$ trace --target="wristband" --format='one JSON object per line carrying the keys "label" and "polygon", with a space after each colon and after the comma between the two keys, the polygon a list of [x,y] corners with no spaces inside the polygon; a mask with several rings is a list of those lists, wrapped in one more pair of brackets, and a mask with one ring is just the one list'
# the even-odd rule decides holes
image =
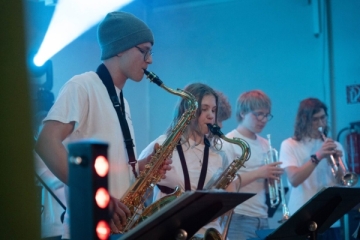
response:
{"label": "wristband", "polygon": [[313,155],[311,155],[311,161],[315,164],[317,165],[320,161],[315,154]]}

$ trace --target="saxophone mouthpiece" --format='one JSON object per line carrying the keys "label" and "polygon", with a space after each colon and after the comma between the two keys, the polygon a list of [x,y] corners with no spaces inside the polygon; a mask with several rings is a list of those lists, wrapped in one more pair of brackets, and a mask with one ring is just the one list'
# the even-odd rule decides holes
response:
{"label": "saxophone mouthpiece", "polygon": [[219,126],[216,124],[207,124],[208,127],[210,131],[211,132],[215,135],[219,136],[220,137],[224,136],[224,135],[221,131]]}
{"label": "saxophone mouthpiece", "polygon": [[144,73],[146,76],[150,81],[155,83],[156,84],[161,87],[161,86],[163,83],[155,73],[147,71],[146,69],[143,69]]}

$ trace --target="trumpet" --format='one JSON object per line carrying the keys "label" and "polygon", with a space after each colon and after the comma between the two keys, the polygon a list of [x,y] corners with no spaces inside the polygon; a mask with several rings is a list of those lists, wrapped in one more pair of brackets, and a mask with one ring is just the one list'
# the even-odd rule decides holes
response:
{"label": "trumpet", "polygon": [[[282,213],[282,218],[277,222],[282,223],[289,219],[290,215],[290,213],[287,206],[285,198],[285,192],[282,177],[281,179],[281,175],[279,178],[280,178],[279,183],[275,180],[268,179],[268,188],[270,200],[270,205],[273,209],[274,208],[280,203],[280,199],[281,197]],[[278,162],[278,152],[274,147],[273,149],[271,145],[270,134],[267,134],[268,141],[269,145],[269,150],[266,155],[265,160],[265,164],[269,164],[271,163]]]}
{"label": "trumpet", "polygon": [[[356,173],[354,173],[350,172],[347,168],[346,163],[344,163],[341,157],[331,155],[327,158],[329,166],[331,167],[331,171],[336,180],[337,184],[341,186],[349,187],[353,187],[358,181],[358,177]],[[324,142],[326,139],[326,137],[323,132],[323,128],[319,127],[318,129],[321,135],[321,138]]]}

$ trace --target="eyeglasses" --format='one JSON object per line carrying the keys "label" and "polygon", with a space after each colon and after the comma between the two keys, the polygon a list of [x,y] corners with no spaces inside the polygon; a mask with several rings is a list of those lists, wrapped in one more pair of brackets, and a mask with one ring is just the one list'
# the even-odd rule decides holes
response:
{"label": "eyeglasses", "polygon": [[325,119],[326,121],[327,116],[325,115],[323,115],[319,117],[312,117],[312,121],[315,122],[319,122],[319,119],[322,123]]}
{"label": "eyeglasses", "polygon": [[147,61],[148,60],[151,55],[152,57],[153,52],[150,50],[146,50],[139,48],[141,47],[135,46],[135,48],[137,48],[144,56],[144,61]]}
{"label": "eyeglasses", "polygon": [[265,119],[268,121],[270,121],[273,117],[273,115],[269,113],[267,114],[260,112],[251,112],[256,118],[257,120],[261,121]]}

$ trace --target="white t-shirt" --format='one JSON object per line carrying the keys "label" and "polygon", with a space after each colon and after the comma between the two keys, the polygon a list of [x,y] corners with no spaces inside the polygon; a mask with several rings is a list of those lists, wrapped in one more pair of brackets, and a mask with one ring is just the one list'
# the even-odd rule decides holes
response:
{"label": "white t-shirt", "polygon": [[[62,236],[62,229],[61,214],[65,211],[63,208],[43,185],[42,188],[41,205],[43,206],[43,210],[41,214],[41,238],[45,238],[57,236]],[[61,202],[66,208],[66,203],[64,189],[64,183],[59,180],[47,167],[38,155],[34,151],[35,168],[36,172],[39,176],[51,190],[55,195]]]}
{"label": "white t-shirt", "polygon": [[[326,159],[322,159],[318,164],[314,170],[306,180],[298,186],[294,187],[288,182],[290,193],[288,204],[289,211],[291,215],[293,214],[318,192],[325,187],[328,187],[336,185],[336,181],[331,172],[331,168],[328,164]],[[282,142],[280,150],[279,161],[283,162],[281,167],[285,168],[291,166],[300,167],[308,161],[310,161],[310,156],[316,153],[321,148],[323,141],[319,139],[311,139],[307,138],[301,141],[297,141],[292,138],[288,138]],[[335,142],[338,150],[344,152],[342,146],[337,142]]]}
{"label": "white t-shirt", "polygon": [[[195,191],[197,188],[201,170],[203,158],[204,144],[196,145],[193,140],[189,139],[190,147],[186,144],[183,144],[183,151],[189,174],[191,190]],[[178,185],[183,192],[185,191],[184,174],[176,147],[172,155],[172,159],[171,170],[166,172],[166,178],[161,180],[158,184],[164,186],[174,189]],[[213,181],[214,175],[218,176],[219,172],[225,170],[229,163],[225,154],[222,150],[218,151],[211,146],[209,150],[208,167],[204,184],[204,188],[209,181]],[[140,159],[149,155],[153,152],[155,143],[159,143],[160,145],[166,140],[166,135],[162,135],[147,146],[140,154]],[[203,235],[208,228],[216,228],[221,234],[222,230],[218,221],[213,221],[200,229],[196,235]],[[155,201],[167,195],[159,190],[156,186],[154,190],[153,200]]]}
{"label": "white t-shirt", "polygon": [[[95,72],[87,72],[80,75],[76,75],[63,86],[56,101],[44,121],[50,120],[54,120],[65,123],[75,122],[75,127],[72,133],[64,140],[64,145],[70,142],[82,139],[95,139],[109,143],[108,154],[108,158],[110,163],[109,180],[109,191],[112,196],[120,199],[135,179],[128,161],[128,157],[118,117],[108,94],[106,87]],[[129,105],[124,98],[126,117],[134,144],[135,138],[131,119]],[[63,238],[69,238],[69,217],[70,209],[68,207],[65,217]],[[115,87],[118,97],[121,90]],[[135,147],[133,152],[136,153]]]}
{"label": "white t-shirt", "polygon": [[[266,218],[268,217],[267,212],[268,208],[266,204],[266,196],[265,179],[258,179],[240,188],[239,192],[248,193],[255,193],[256,195],[244,202],[238,205],[234,210],[235,214],[240,214],[252,217]],[[255,170],[264,165],[265,156],[269,148],[268,141],[257,134],[255,140],[246,137],[241,134],[235,129],[225,135],[228,138],[240,138],[244,140],[250,145],[251,155],[249,160],[245,162],[245,168],[243,167],[237,170],[241,177],[241,174],[247,172],[251,172]],[[235,144],[225,143],[223,148],[227,155],[230,161],[234,160],[242,155],[242,150],[239,146]]]}

